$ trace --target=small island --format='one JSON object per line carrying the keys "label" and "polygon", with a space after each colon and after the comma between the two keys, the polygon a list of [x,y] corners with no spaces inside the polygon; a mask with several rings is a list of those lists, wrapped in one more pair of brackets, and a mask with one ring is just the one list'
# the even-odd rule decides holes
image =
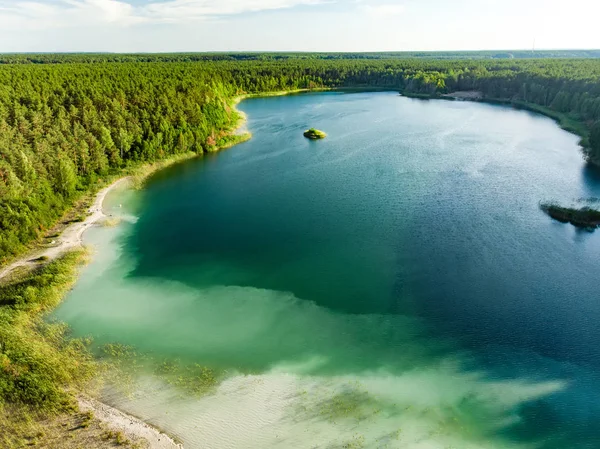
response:
{"label": "small island", "polygon": [[562,207],[554,204],[541,204],[541,209],[552,218],[563,223],[570,223],[577,227],[592,230],[600,227],[600,211],[586,207],[578,209]]}
{"label": "small island", "polygon": [[309,139],[314,140],[322,139],[326,137],[328,135],[322,131],[318,130],[314,128],[310,128],[304,132],[304,136]]}

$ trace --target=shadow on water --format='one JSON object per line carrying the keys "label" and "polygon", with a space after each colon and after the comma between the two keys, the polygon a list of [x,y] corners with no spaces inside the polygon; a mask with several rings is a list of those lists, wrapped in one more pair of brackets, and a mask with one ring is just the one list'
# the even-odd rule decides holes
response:
{"label": "shadow on water", "polygon": [[593,197],[599,197],[598,193],[600,192],[600,167],[597,166],[591,163],[588,163],[583,166],[582,171],[582,176],[583,184],[589,191],[589,195]]}

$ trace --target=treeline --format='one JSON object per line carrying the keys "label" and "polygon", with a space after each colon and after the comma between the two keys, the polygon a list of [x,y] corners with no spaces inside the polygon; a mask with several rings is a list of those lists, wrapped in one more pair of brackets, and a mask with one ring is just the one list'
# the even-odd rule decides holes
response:
{"label": "treeline", "polygon": [[230,61],[270,61],[296,59],[331,60],[414,59],[432,59],[436,60],[457,59],[463,60],[498,59],[589,58],[600,58],[600,50],[513,50],[509,51],[453,51],[439,52],[433,51],[411,52],[363,52],[359,53],[345,52],[332,53],[298,52],[276,53],[242,53],[238,52],[198,53],[162,53],[158,54],[136,53],[69,53],[51,54],[53,53],[0,54],[0,64],[22,64],[75,63],[122,62],[188,62],[229,60]]}
{"label": "treeline", "polygon": [[[488,98],[535,105],[583,124],[591,131],[588,142],[590,159],[600,161],[600,59],[459,60],[338,58],[336,54],[326,57],[294,59],[286,55],[237,55],[235,60],[224,55],[198,62],[184,62],[189,55],[83,55],[41,55],[46,60],[63,64],[8,64],[0,66],[0,263],[16,253],[56,221],[81,193],[92,189],[99,179],[119,172],[130,164],[163,159],[172,155],[191,151],[199,154],[218,148],[238,118],[230,106],[232,98],[238,94],[326,87],[377,87],[432,96],[458,90],[479,90]],[[38,55],[4,55],[22,62],[32,62]],[[173,62],[161,61],[172,56]],[[112,62],[115,57],[125,59]]]}

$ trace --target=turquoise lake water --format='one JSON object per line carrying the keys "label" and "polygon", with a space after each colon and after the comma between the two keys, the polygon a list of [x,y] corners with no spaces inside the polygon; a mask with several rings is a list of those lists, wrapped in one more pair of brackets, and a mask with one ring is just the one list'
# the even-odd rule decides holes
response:
{"label": "turquoise lake water", "polygon": [[[600,201],[600,173],[584,163],[577,137],[562,130],[549,118],[498,106],[464,102],[414,100],[391,93],[321,93],[246,100],[239,107],[248,114],[253,139],[226,151],[170,168],[155,175],[143,191],[114,194],[107,200],[108,211],[124,218],[120,227],[94,229],[85,235],[97,254],[55,316],[69,324],[77,336],[92,336],[97,344],[123,343],[157,359],[201,364],[221,374],[216,389],[197,397],[180,393],[149,370],[138,369],[139,385],[131,396],[106,388],[103,399],[175,434],[190,448],[375,448],[480,449],[491,448],[600,448],[600,262],[600,235],[555,222],[539,210],[539,202],[553,201],[580,206]],[[312,126],[329,134],[324,141],[307,141],[301,133]]]}

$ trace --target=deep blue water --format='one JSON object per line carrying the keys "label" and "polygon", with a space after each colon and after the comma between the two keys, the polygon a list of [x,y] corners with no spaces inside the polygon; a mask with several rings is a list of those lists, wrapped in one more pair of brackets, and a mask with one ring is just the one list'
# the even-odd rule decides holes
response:
{"label": "deep blue water", "polygon": [[[138,220],[121,240],[121,250],[135,262],[121,277],[130,281],[175,282],[197,292],[217,286],[231,286],[291,293],[303,308],[314,305],[345,322],[344,327],[325,329],[325,319],[292,324],[296,318],[282,312],[269,326],[245,333],[231,346],[213,343],[191,331],[188,335],[204,350],[164,344],[158,350],[262,373],[278,363],[317,354],[332,360],[314,374],[356,373],[382,367],[398,374],[411,370],[406,348],[419,353],[415,367],[449,356],[462,355],[461,369],[482,374],[488,382],[562,382],[561,389],[505,407],[522,418],[508,425],[498,425],[492,433],[512,443],[549,448],[600,448],[600,294],[600,234],[587,232],[551,220],[538,208],[541,201],[583,205],[600,196],[600,173],[584,163],[577,137],[562,130],[549,118],[499,106],[462,102],[414,100],[391,93],[340,94],[326,93],[246,100],[240,108],[248,114],[252,140],[229,150],[159,172],[139,195]],[[227,326],[227,312],[215,314],[209,323],[186,308],[192,324]],[[312,143],[301,135],[308,126],[324,130],[329,137]],[[112,328],[110,337],[141,344],[141,337]],[[466,396],[453,406],[458,410],[474,398]],[[219,307],[219,300],[206,299],[208,307]],[[263,304],[258,302],[248,310],[259,310]]]}

